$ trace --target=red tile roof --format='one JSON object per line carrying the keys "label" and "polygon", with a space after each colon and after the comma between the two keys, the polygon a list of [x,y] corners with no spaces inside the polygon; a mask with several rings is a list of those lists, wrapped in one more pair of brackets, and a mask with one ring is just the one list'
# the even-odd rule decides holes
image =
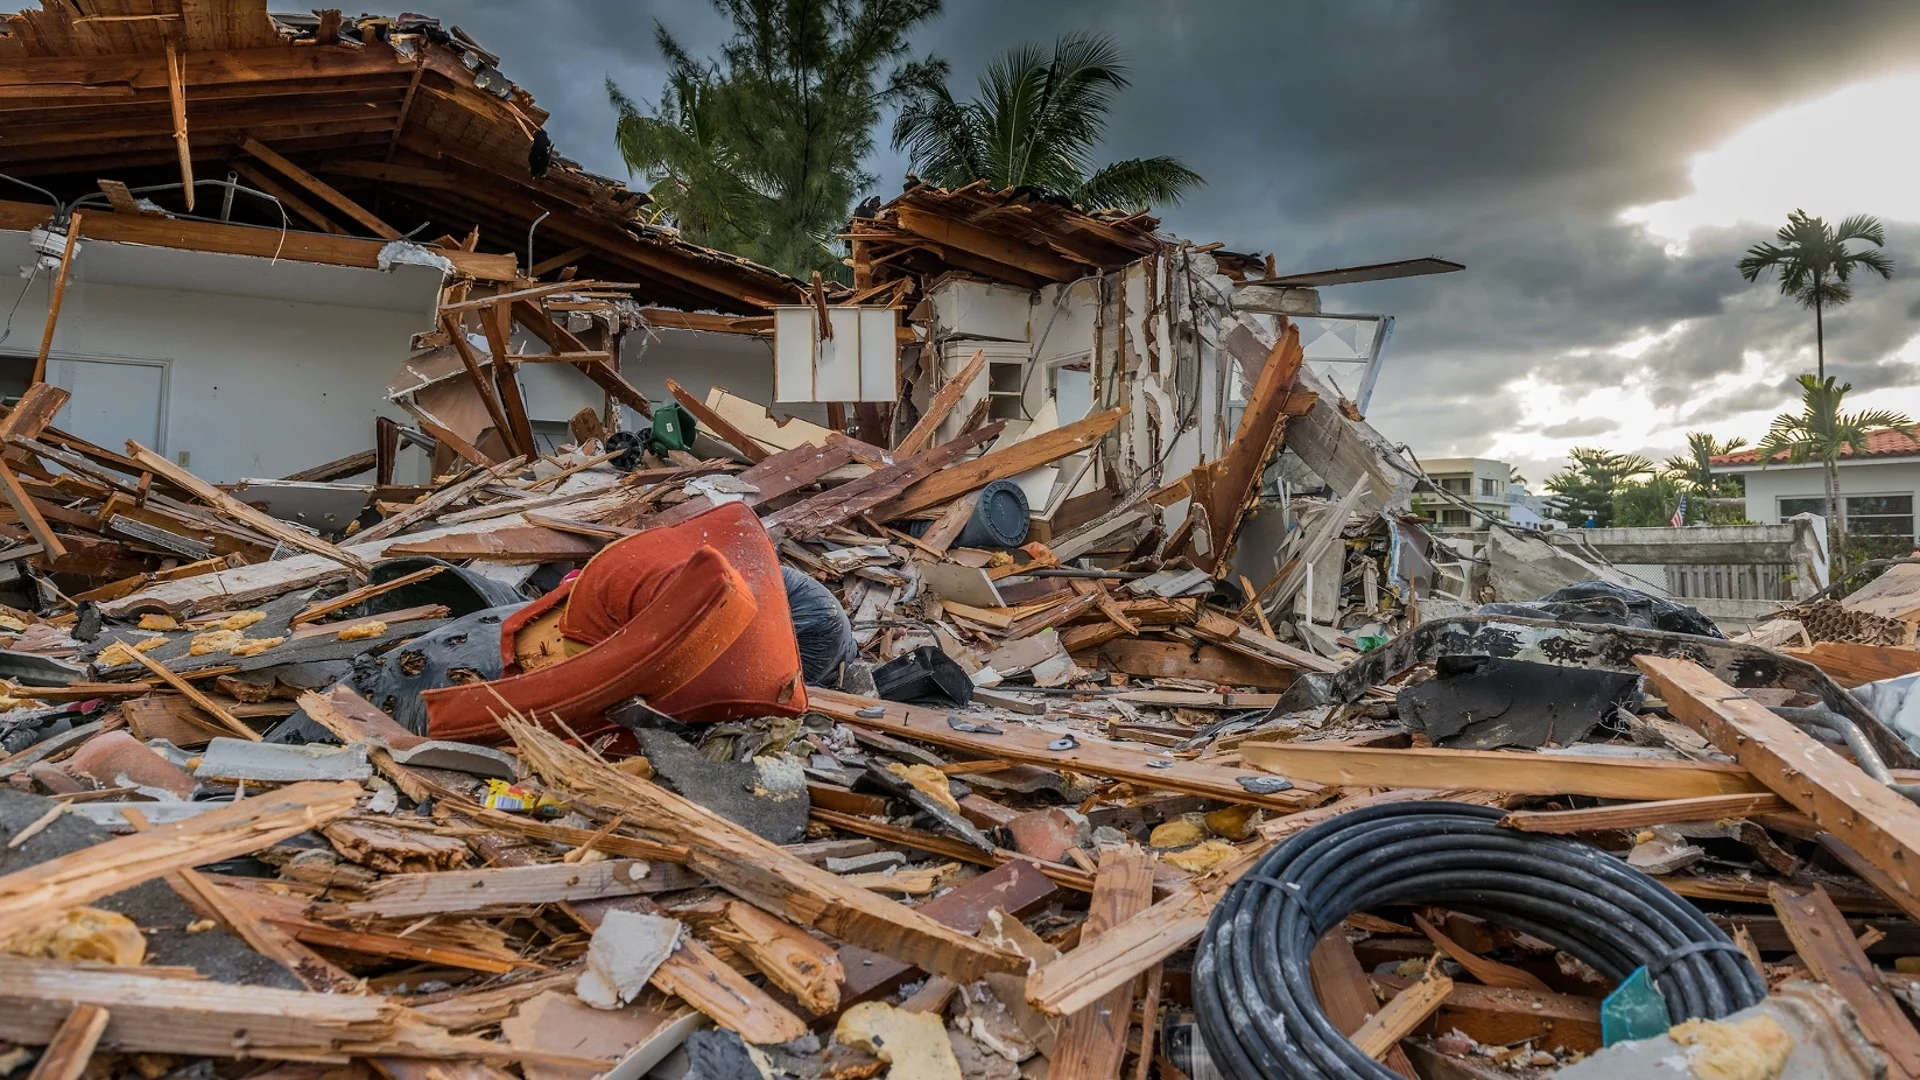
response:
{"label": "red tile roof", "polygon": [[[1864,452],[1859,457],[1920,456],[1920,439],[1914,435],[1920,428],[1910,429],[1888,429],[1873,432],[1866,436]],[[1710,459],[1711,464],[1717,466],[1731,466],[1750,465],[1758,463],[1757,449],[1747,449],[1731,453],[1715,455]],[[1843,447],[1839,456],[1846,459],[1855,456],[1850,448]],[[1773,457],[1774,462],[1784,462],[1788,455],[1784,450]]]}

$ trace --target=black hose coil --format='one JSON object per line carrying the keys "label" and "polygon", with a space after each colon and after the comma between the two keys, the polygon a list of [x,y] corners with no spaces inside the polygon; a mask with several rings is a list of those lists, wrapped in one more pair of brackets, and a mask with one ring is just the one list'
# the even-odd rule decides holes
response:
{"label": "black hose coil", "polygon": [[1357,1050],[1323,1013],[1313,989],[1308,957],[1321,936],[1355,912],[1392,904],[1434,904],[1497,923],[1541,939],[1585,962],[1616,983],[1648,965],[1676,1023],[1695,1016],[1716,1020],[1765,998],[1764,979],[1715,924],[1664,886],[1593,846],[1560,837],[1500,829],[1501,810],[1450,802],[1408,802],[1361,808],[1301,832],[1272,851],[1230,889],[1210,917],[1193,970],[1195,1012],[1210,1058],[1229,1080],[1311,1080],[1358,1077],[1393,1080],[1397,1075]]}

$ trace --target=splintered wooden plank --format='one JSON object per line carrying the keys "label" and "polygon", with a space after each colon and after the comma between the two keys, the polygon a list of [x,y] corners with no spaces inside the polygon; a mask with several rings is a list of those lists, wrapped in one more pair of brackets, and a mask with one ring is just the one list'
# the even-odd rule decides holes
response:
{"label": "splintered wooden plank", "polygon": [[1562,835],[1611,830],[1638,830],[1652,825],[1745,818],[1754,815],[1787,812],[1792,806],[1777,795],[1768,792],[1671,799],[1562,811],[1519,811],[1507,814],[1498,824],[1518,831]]}
{"label": "splintered wooden plank", "polygon": [[643,860],[620,859],[589,863],[559,863],[389,875],[367,888],[367,899],[344,905],[347,915],[398,918],[438,912],[464,912],[509,905],[532,905],[618,896],[698,885],[700,880],[671,866],[654,866]]}
{"label": "splintered wooden plank", "polygon": [[[1344,1034],[1353,1038],[1379,1010],[1379,1001],[1368,982],[1366,973],[1345,936],[1345,926],[1337,925],[1316,944],[1309,957],[1309,969],[1315,993],[1329,1020]],[[1408,1080],[1420,1080],[1411,1064],[1398,1046],[1390,1044],[1384,1054],[1369,1054]]]}
{"label": "splintered wooden plank", "polygon": [[[1325,801],[1317,785],[1300,785],[1291,790],[1262,792],[1262,783],[1270,784],[1273,778],[1257,771],[1217,765],[1200,760],[1175,760],[1163,754],[1148,754],[1134,745],[1081,735],[1071,736],[1074,745],[1055,750],[1049,746],[1061,738],[1061,733],[1006,723],[998,735],[958,731],[948,722],[948,711],[921,708],[822,689],[809,689],[809,705],[843,724],[976,753],[981,757],[1059,768],[1132,782],[1151,788],[1262,806],[1287,814]],[[882,710],[879,716],[860,715],[876,709]],[[1171,763],[1157,768],[1153,762]]]}
{"label": "splintered wooden plank", "polygon": [[1271,351],[1251,391],[1232,440],[1222,458],[1200,467],[1206,471],[1207,525],[1211,532],[1205,553],[1196,551],[1196,562],[1207,570],[1227,563],[1241,521],[1257,495],[1257,489],[1267,465],[1277,451],[1287,424],[1283,406],[1304,357],[1297,325],[1289,322]]}
{"label": "splintered wooden plank", "polygon": [[12,936],[70,908],[179,870],[259,850],[351,812],[362,789],[356,783],[298,783],[134,835],[118,837],[0,877],[0,936]]}
{"label": "splintered wooden plank", "polygon": [[[1543,1049],[1592,1053],[1602,1048],[1599,1000],[1561,993],[1546,993],[1482,986],[1471,983],[1456,983],[1425,1030],[1440,1033],[1457,1028],[1484,1044],[1504,1046],[1530,1042]],[[1420,982],[1414,978],[1391,975],[1372,975],[1367,977],[1378,994],[1389,998]]]}
{"label": "splintered wooden plank", "polygon": [[929,402],[927,410],[895,449],[899,455],[916,454],[931,445],[941,424],[952,412],[971,385],[985,368],[984,350],[976,349],[965,365],[935,393]]}
{"label": "splintered wooden plank", "polygon": [[[998,421],[885,468],[877,468],[865,476],[816,495],[766,516],[762,523],[769,529],[781,528],[795,539],[807,539],[864,513],[916,482],[950,465],[968,451],[998,436],[1005,426],[1005,421]],[[837,433],[833,438],[845,440]]]}
{"label": "splintered wooden plank", "polygon": [[476,470],[464,478],[441,488],[421,501],[375,524],[354,537],[355,544],[362,545],[394,535],[451,507],[486,485],[496,482],[526,463],[526,458],[520,457],[491,468]]}
{"label": "splintered wooden plank", "polygon": [[1716,795],[1765,793],[1762,784],[1742,766],[1726,763],[1624,759],[1518,752],[1429,749],[1383,749],[1324,744],[1282,744],[1247,741],[1238,747],[1245,761],[1297,781],[1351,787],[1420,788],[1467,786],[1482,790],[1541,795],[1575,795],[1638,800]]}
{"label": "splintered wooden plank", "polygon": [[665,384],[667,390],[699,423],[736,450],[750,462],[757,463],[767,460],[773,454],[768,448],[730,422],[716,410],[709,408],[704,401],[686,390],[674,380],[668,379]]}
{"label": "splintered wooden plank", "polygon": [[1401,993],[1367,1020],[1365,1024],[1350,1037],[1354,1045],[1369,1057],[1380,1060],[1397,1047],[1400,1039],[1410,1034],[1430,1017],[1448,998],[1454,990],[1454,982],[1445,975],[1434,972]]}
{"label": "splintered wooden plank", "polygon": [[1856,941],[1848,925],[1824,890],[1815,884],[1808,893],[1797,892],[1776,882],[1768,887],[1775,910],[1808,972],[1839,994],[1852,1009],[1869,1041],[1887,1057],[1890,1065],[1909,1077],[1920,1076],[1920,1037]]}
{"label": "splintered wooden plank", "polygon": [[[724,962],[694,936],[683,931],[676,946],[650,978],[650,985],[661,992],[675,995],[725,1029],[740,1035],[746,1042],[759,1045],[776,1044],[800,1037],[807,1031],[805,1021]],[[597,929],[609,911],[619,909],[657,915],[659,909],[643,897],[620,900],[575,902],[562,905],[573,919],[589,929]]]}
{"label": "splintered wooden plank", "polygon": [[542,562],[564,560],[585,560],[600,550],[604,542],[549,528],[528,526],[497,529],[490,532],[470,533],[428,538],[415,541],[401,540],[389,545],[386,550],[387,555],[415,554],[432,555],[445,559],[477,558],[503,562]]}
{"label": "splintered wooden plank", "polygon": [[110,1018],[109,1010],[96,1005],[84,1004],[75,1007],[57,1030],[26,1080],[78,1080],[90,1061]]}
{"label": "splintered wooden plank", "polygon": [[1870,682],[1893,678],[1920,671],[1920,651],[1913,648],[1882,646],[1837,642],[1819,642],[1810,649],[1790,649],[1785,651],[1815,664],[1844,687],[1851,688]]}
{"label": "splintered wooden plank", "polygon": [[[1058,894],[1055,884],[1030,861],[1017,858],[994,870],[970,879],[951,890],[929,900],[916,909],[925,916],[966,935],[976,933],[995,908],[1017,917],[1050,901]],[[842,945],[838,953],[845,975],[841,1004],[846,1006],[891,992],[915,974],[914,965],[896,960],[851,943]]]}
{"label": "splintered wooden plank", "polygon": [[519,747],[524,760],[552,784],[610,812],[631,815],[688,847],[687,865],[738,896],[778,915],[963,983],[995,971],[1011,972],[1025,968],[1024,959],[947,928],[922,914],[795,858],[792,854],[698,804],[643,779],[615,769],[529,722],[510,715],[500,721]]}
{"label": "splintered wooden plank", "polygon": [[128,649],[133,659],[233,732],[250,741],[261,741],[261,736],[186,680],[158,661],[138,649]]}
{"label": "splintered wooden plank", "polygon": [[67,553],[67,549],[42,515],[34,501],[22,486],[16,474],[4,462],[0,462],[0,492],[34,540],[43,547],[46,559],[60,558]]}
{"label": "splintered wooden plank", "polygon": [[1086,418],[986,454],[918,482],[897,497],[875,508],[873,520],[882,521],[903,517],[944,503],[995,481],[1012,477],[1094,445],[1117,425],[1128,409],[1121,407],[1096,413]]}
{"label": "splintered wooden plank", "polygon": [[[849,446],[840,442],[825,446],[805,444],[793,449],[773,454],[737,475],[739,481],[756,489],[742,498],[748,506],[754,506],[790,494],[816,482],[834,470],[853,461]],[[714,507],[712,500],[702,494],[671,507],[645,522],[650,526],[671,524],[686,520]]]}
{"label": "splintered wooden plank", "polygon": [[[1133,996],[1132,982],[1113,989],[1089,1007],[1062,1018],[1055,1051],[1050,1057],[1049,1077],[1053,1080],[1102,1080],[1118,1076],[1127,1042]],[[1097,937],[1151,906],[1155,863],[1147,852],[1137,847],[1107,848],[1101,855],[1088,915],[1081,932],[1083,940]]]}
{"label": "splintered wooden plank", "polygon": [[1673,715],[1690,725],[1820,827],[1836,836],[1885,874],[1897,902],[1907,907],[1920,900],[1920,808],[1813,738],[1691,661],[1638,655],[1634,662],[1655,683]]}
{"label": "splintered wooden plank", "polygon": [[206,482],[162,456],[132,440],[127,440],[127,453],[140,467],[186,491],[215,509],[221,515],[278,540],[290,547],[327,558],[364,575],[371,569],[366,562],[321,538],[305,532],[256,509]]}

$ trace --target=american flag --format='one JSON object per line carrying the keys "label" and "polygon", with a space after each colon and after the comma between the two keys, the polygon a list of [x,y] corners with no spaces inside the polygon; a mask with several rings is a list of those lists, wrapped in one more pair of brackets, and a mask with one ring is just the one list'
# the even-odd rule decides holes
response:
{"label": "american flag", "polygon": [[1687,503],[1687,495],[1683,492],[1679,497],[1677,507],[1670,520],[1670,527],[1678,528],[1684,526]]}

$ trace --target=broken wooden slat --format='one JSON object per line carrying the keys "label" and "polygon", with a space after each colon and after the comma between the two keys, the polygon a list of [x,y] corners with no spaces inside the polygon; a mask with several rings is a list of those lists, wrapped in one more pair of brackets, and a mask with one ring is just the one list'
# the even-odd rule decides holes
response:
{"label": "broken wooden slat", "polygon": [[1868,776],[1854,764],[1691,661],[1637,655],[1633,661],[1655,683],[1673,715],[1691,726],[1772,790],[1886,874],[1904,904],[1920,902],[1920,807]]}
{"label": "broken wooden slat", "polygon": [[359,604],[369,599],[428,579],[451,567],[445,566],[431,566],[388,580],[349,591],[329,600],[317,601],[303,609],[292,618],[291,625],[296,626],[316,621]]}
{"label": "broken wooden slat", "polygon": [[903,517],[946,502],[998,480],[1012,477],[1094,445],[1117,425],[1128,410],[1122,407],[1096,413],[1086,418],[989,453],[918,482],[897,497],[874,509],[873,520],[882,521]]}
{"label": "broken wooden slat", "polygon": [[55,1032],[26,1080],[78,1080],[90,1061],[110,1018],[109,1010],[93,1004],[76,1005]]}
{"label": "broken wooden slat", "polygon": [[498,481],[524,465],[527,460],[522,456],[488,469],[478,469],[462,479],[447,485],[406,509],[379,522],[353,537],[355,545],[363,545],[392,536],[420,522],[431,518],[485,486]]}
{"label": "broken wooden slat", "polygon": [[1206,472],[1206,484],[1195,483],[1196,494],[1206,488],[1206,523],[1211,531],[1206,552],[1195,550],[1195,561],[1202,569],[1213,570],[1230,565],[1230,555],[1242,520],[1256,496],[1265,469],[1277,451],[1287,423],[1282,407],[1304,358],[1298,326],[1288,321],[1248,394],[1239,423],[1226,452],[1217,460],[1199,467]]}
{"label": "broken wooden slat", "polygon": [[894,450],[901,456],[916,454],[931,445],[941,425],[985,367],[984,349],[976,349],[965,365],[933,394],[926,411]]}
{"label": "broken wooden slat", "polygon": [[785,991],[816,1017],[828,1014],[838,1008],[841,985],[847,976],[834,949],[808,933],[745,902],[736,900],[727,903],[725,920],[711,928],[711,935],[753,964],[772,983]]}
{"label": "broken wooden slat", "polygon": [[260,735],[186,680],[158,661],[138,649],[127,649],[128,654],[138,663],[184,696],[195,705],[236,734],[251,741],[262,741]]}
{"label": "broken wooden slat", "polygon": [[[1057,894],[1056,886],[1027,859],[1016,859],[995,870],[969,880],[919,906],[918,912],[961,933],[976,933],[996,907],[1018,917],[1051,901]],[[846,976],[841,1003],[843,1007],[889,993],[913,976],[915,967],[851,943],[843,945],[838,952]]]}
{"label": "broken wooden slat", "polygon": [[1453,980],[1442,974],[1433,972],[1399,995],[1372,1016],[1351,1038],[1355,1046],[1370,1057],[1380,1060],[1404,1038],[1428,1019],[1450,996],[1454,988]]}
{"label": "broken wooden slat", "polygon": [[[737,475],[740,482],[757,490],[744,495],[743,500],[750,507],[790,494],[818,481],[828,473],[852,462],[851,450],[844,444],[821,446],[804,444],[791,450],[773,454]],[[703,494],[675,505],[646,521],[647,526],[674,524],[698,515],[715,504]]]}
{"label": "broken wooden slat", "polygon": [[[1301,810],[1323,800],[1316,786],[1260,794],[1261,782],[1272,779],[1257,772],[1230,768],[1197,760],[1180,760],[1145,753],[1135,746],[1087,736],[1073,736],[1074,746],[1056,750],[1048,746],[1061,736],[1041,729],[1009,726],[998,735],[961,732],[948,723],[946,711],[920,708],[823,689],[810,691],[809,702],[815,709],[849,726],[865,728],[895,736],[973,752],[985,757],[1066,769],[1138,783],[1146,787],[1259,805],[1283,812]],[[1154,767],[1155,760],[1171,762],[1165,767]],[[881,716],[860,715],[881,709]]]}
{"label": "broken wooden slat", "polygon": [[668,391],[699,423],[707,428],[717,437],[731,446],[750,462],[757,464],[768,459],[773,452],[730,422],[718,412],[708,407],[705,402],[686,390],[674,380],[668,379],[665,384]]}
{"label": "broken wooden slat", "polygon": [[[512,438],[513,430],[494,388],[489,382],[479,363],[460,319],[443,308],[440,318],[440,325],[460,361],[489,416],[504,440]],[[526,448],[519,448],[523,454],[531,451]]]}
{"label": "broken wooden slat", "polygon": [[167,82],[173,134],[185,207],[190,212],[194,210],[196,202],[191,148],[189,138],[185,93],[185,65],[178,42],[171,34],[165,38],[165,56],[168,77]]}
{"label": "broken wooden slat", "polygon": [[[1131,981],[1114,989],[1088,1007],[1062,1018],[1055,1050],[1050,1057],[1049,1077],[1055,1080],[1105,1080],[1119,1075],[1130,1023],[1133,989]],[[1129,846],[1104,850],[1101,855],[1088,916],[1081,929],[1082,939],[1095,938],[1151,906],[1155,861],[1141,848]]]}
{"label": "broken wooden slat", "polygon": [[793,920],[961,982],[968,982],[991,971],[1015,971],[1024,966],[1021,959],[942,926],[919,912],[880,897],[799,860],[751,832],[697,804],[638,777],[614,769],[529,722],[510,715],[501,721],[529,764],[549,782],[613,813],[638,814],[688,847],[688,865],[740,897]]}
{"label": "broken wooden slat", "polygon": [[[763,1045],[784,1042],[801,1036],[807,1029],[805,1022],[719,958],[699,940],[683,932],[676,947],[658,967],[649,981],[655,989],[678,996],[723,1028],[739,1034],[746,1042]],[[659,909],[643,897],[605,902],[586,901],[562,906],[580,925],[596,930],[608,911],[618,909],[657,914]]]}
{"label": "broken wooden slat", "polygon": [[82,216],[79,211],[73,211],[69,217],[61,260],[53,282],[47,317],[30,385],[43,383],[60,312],[62,308],[66,286],[71,276],[71,265],[76,241],[80,233]]}
{"label": "broken wooden slat", "polygon": [[896,496],[906,487],[950,465],[965,453],[997,436],[1005,426],[1005,421],[997,421],[925,452],[872,471],[865,476],[763,517],[763,524],[770,530],[778,529],[797,539],[811,538],[828,529],[865,513],[886,500]]}
{"label": "broken wooden slat", "polygon": [[293,548],[330,559],[364,575],[370,569],[364,561],[321,538],[305,532],[260,511],[206,482],[162,456],[132,440],[127,440],[127,455],[156,476],[164,479],[206,503],[222,515],[276,539]]}
{"label": "broken wooden slat", "polygon": [[476,558],[502,562],[584,561],[604,547],[604,542],[557,530],[533,526],[525,526],[396,542],[385,548],[388,554],[432,555],[445,559],[463,559]]}
{"label": "broken wooden slat", "polygon": [[1909,1077],[1920,1076],[1920,1034],[1907,1018],[1856,941],[1847,924],[1823,889],[1816,885],[1803,894],[1775,882],[1768,887],[1773,905],[1808,972],[1839,994],[1852,1009],[1869,1041],[1887,1057],[1890,1064]]}
{"label": "broken wooden slat", "polygon": [[1898,677],[1920,671],[1920,649],[1830,641],[1816,643],[1811,649],[1786,649],[1787,654],[1800,657],[1814,664],[1843,686],[1850,689],[1865,683]]}
{"label": "broken wooden slat", "polygon": [[[167,875],[167,881],[189,904],[203,911],[258,952],[278,963],[312,991],[359,992],[357,980],[291,938],[263,918],[244,902],[243,894],[219,887],[197,869],[186,868]],[[145,832],[151,828],[140,810],[129,807],[121,815],[138,831]]]}
{"label": "broken wooden slat", "polygon": [[89,967],[0,955],[0,1038],[33,1045],[46,1045],[74,1007],[90,1003],[111,1013],[101,1043],[120,1053],[150,1052],[221,1058],[243,1057],[295,1061],[342,1061],[350,1054],[392,1054],[436,1059],[541,1060],[557,1064],[605,1068],[604,1062],[522,1051],[484,1039],[451,1037],[441,1029],[413,1023],[402,1008],[377,995],[330,994],[159,976],[134,968]]}
{"label": "broken wooden slat", "polygon": [[[1483,1044],[1508,1046],[1530,1041],[1544,1049],[1593,1053],[1602,1047],[1599,1003],[1595,999],[1562,993],[1543,994],[1456,982],[1427,1029],[1438,1033],[1457,1028]],[[1408,976],[1376,975],[1367,976],[1377,992],[1386,998],[1404,991],[1419,981]]]}
{"label": "broken wooden slat", "polygon": [[390,875],[367,888],[367,899],[346,904],[342,910],[352,916],[399,918],[432,913],[475,911],[498,906],[535,905],[695,887],[701,880],[667,865],[655,866],[643,860],[621,859],[589,863],[559,863]]}
{"label": "broken wooden slat", "polygon": [[[1340,1032],[1351,1037],[1363,1029],[1379,1009],[1379,1002],[1368,982],[1366,973],[1345,935],[1345,926],[1336,926],[1323,936],[1309,955],[1309,970],[1315,993],[1327,1017]],[[1381,1055],[1371,1055],[1407,1080],[1420,1080],[1398,1045],[1392,1045]]]}
{"label": "broken wooden slat", "polygon": [[1563,835],[1610,830],[1639,830],[1653,825],[1744,818],[1759,814],[1778,813],[1790,810],[1790,803],[1769,792],[1660,800],[1564,811],[1519,811],[1507,814],[1498,824],[1518,831]]}
{"label": "broken wooden slat", "polygon": [[1275,664],[1291,666],[1300,670],[1328,673],[1339,671],[1343,665],[1337,662],[1278,641],[1213,610],[1202,607],[1192,629],[1194,635],[1252,658]]}
{"label": "broken wooden slat", "polygon": [[1327,744],[1284,744],[1247,741],[1238,746],[1245,761],[1282,776],[1326,785],[1422,789],[1464,784],[1482,790],[1541,795],[1574,795],[1639,800],[1716,795],[1765,793],[1762,784],[1744,768],[1730,763],[1624,759],[1525,752],[1366,748]]}
{"label": "broken wooden slat", "polygon": [[253,852],[350,812],[362,790],[358,784],[309,782],[292,785],[144,832],[106,841],[0,877],[0,933],[11,935],[71,908],[181,869]]}
{"label": "broken wooden slat", "polygon": [[57,559],[68,553],[58,534],[54,533],[33,500],[24,489],[12,469],[0,460],[0,492],[18,516],[21,523],[44,551],[46,559]]}

